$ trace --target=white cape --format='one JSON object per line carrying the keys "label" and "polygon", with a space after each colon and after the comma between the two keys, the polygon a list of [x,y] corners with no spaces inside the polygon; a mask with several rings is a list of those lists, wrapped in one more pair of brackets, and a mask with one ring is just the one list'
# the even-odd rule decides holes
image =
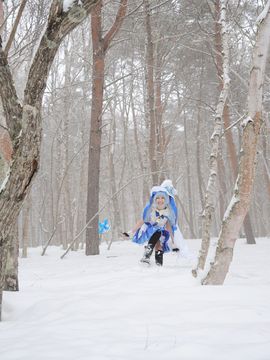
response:
{"label": "white cape", "polygon": [[179,250],[179,255],[189,260],[194,260],[195,256],[194,255],[190,250],[187,243],[182,234],[180,230],[178,224],[177,227],[174,233],[174,243],[173,245],[170,239],[169,245],[171,249],[176,248],[180,249]]}

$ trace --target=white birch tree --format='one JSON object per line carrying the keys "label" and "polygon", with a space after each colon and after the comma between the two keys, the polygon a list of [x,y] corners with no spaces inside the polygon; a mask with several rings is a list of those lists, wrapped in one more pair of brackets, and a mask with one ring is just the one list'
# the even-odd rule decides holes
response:
{"label": "white birch tree", "polygon": [[227,4],[227,0],[220,0],[220,17],[219,21],[221,26],[222,52],[222,87],[217,106],[214,124],[214,130],[211,139],[212,148],[211,150],[209,162],[209,171],[210,171],[204,199],[204,208],[202,216],[202,241],[197,266],[192,272],[194,276],[197,276],[197,272],[204,269],[205,263],[209,248],[212,222],[212,218],[217,200],[217,181],[218,161],[220,141],[222,130],[222,120],[224,108],[227,99],[230,81],[229,74],[229,57],[228,34],[228,27],[226,22]]}
{"label": "white birch tree", "polygon": [[242,124],[243,128],[242,143],[238,177],[235,184],[234,193],[230,203],[224,215],[214,262],[205,278],[202,282],[203,284],[218,285],[223,284],[229,269],[230,264],[232,260],[234,246],[245,217],[250,205],[253,185],[255,174],[255,169],[257,148],[257,144],[262,124],[262,105],[263,87],[265,75],[265,70],[269,48],[270,36],[270,0],[269,0],[257,21],[258,25],[257,39],[254,46],[253,55],[253,62],[250,74],[250,78],[248,100],[248,114]]}

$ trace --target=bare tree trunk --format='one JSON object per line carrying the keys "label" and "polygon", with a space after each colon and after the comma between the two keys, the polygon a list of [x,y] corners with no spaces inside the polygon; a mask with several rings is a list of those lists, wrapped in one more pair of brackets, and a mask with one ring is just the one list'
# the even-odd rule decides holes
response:
{"label": "bare tree trunk", "polygon": [[[121,0],[114,23],[103,39],[102,34],[102,0],[96,5],[91,15],[91,28],[93,51],[92,93],[91,118],[89,151],[88,172],[87,216],[86,217],[86,223],[98,212],[99,206],[99,189],[100,167],[101,142],[102,128],[102,110],[103,104],[104,82],[105,55],[111,42],[121,26],[125,16],[127,8],[127,0]],[[95,255],[99,254],[98,216],[96,216],[86,230],[86,255]]]}
{"label": "bare tree trunk", "polygon": [[[64,160],[63,162],[65,170],[65,177],[63,189],[64,191],[65,212],[65,221],[64,221],[66,232],[65,248],[67,248],[69,242],[73,239],[74,235],[74,228],[73,205],[71,191],[69,168],[70,158],[70,150],[69,152],[70,144],[70,105],[72,97],[70,93],[71,85],[71,60],[69,56],[69,52],[67,46],[64,48],[65,58],[65,63],[64,86],[64,102],[65,106],[64,108],[63,137],[64,137],[63,142],[64,148],[63,154]],[[58,222],[58,219],[55,220]]]}
{"label": "bare tree trunk", "polygon": [[[129,116],[127,112],[125,117],[125,109],[128,107],[124,98],[123,104],[123,107],[121,107],[121,121],[123,125],[123,152],[128,156],[124,156],[122,164],[122,168],[120,174],[120,181],[118,182],[117,189],[121,188],[124,182],[125,174],[127,167],[127,162],[130,157],[130,152],[128,155],[128,140],[127,136],[128,128],[128,120]],[[127,207],[127,202],[125,198],[125,191],[124,191],[120,194],[121,198],[119,200],[118,204],[121,203],[122,223],[122,229],[126,229],[127,227],[127,217],[126,215],[128,214]],[[123,94],[125,98],[125,88],[123,85]]]}
{"label": "bare tree trunk", "polygon": [[[225,182],[226,176],[224,161],[221,153],[220,153],[217,160],[218,162],[217,167],[218,165],[218,170],[219,190],[219,207],[220,209],[219,216],[220,214],[219,219],[222,219],[223,216],[225,211],[225,203],[227,190],[226,181]],[[218,229],[220,226],[220,222],[218,225]],[[221,152],[221,150],[219,151],[220,152]]]}
{"label": "bare tree trunk", "polygon": [[255,173],[255,167],[257,147],[257,143],[261,127],[262,117],[262,99],[265,69],[269,49],[270,35],[270,2],[269,0],[258,20],[259,24],[257,37],[253,52],[253,63],[250,76],[248,103],[248,116],[243,122],[243,131],[241,153],[238,177],[235,186],[233,196],[224,216],[215,256],[215,260],[202,284],[219,285],[223,283],[228,272],[230,264],[232,260],[234,247],[238,234],[250,205],[251,195]]}
{"label": "bare tree trunk", "polygon": [[149,155],[150,167],[152,175],[152,181],[153,185],[158,185],[157,160],[156,147],[157,141],[156,137],[157,131],[156,127],[155,110],[154,108],[155,104],[154,79],[154,48],[152,36],[151,22],[151,18],[148,0],[144,0],[143,3],[144,6],[146,35],[146,79],[147,97],[146,102],[147,108],[146,112],[150,130],[149,137]]}
{"label": "bare tree trunk", "polygon": [[7,259],[5,273],[5,281],[4,290],[7,291],[18,291],[19,289],[18,278],[18,261],[19,249],[18,228],[18,224],[16,223],[12,228],[10,235],[11,239],[12,240],[8,243],[7,250]]}
{"label": "bare tree trunk", "polygon": [[[115,193],[116,193],[117,189],[115,169],[114,160],[114,153],[116,141],[116,122],[115,115],[116,117],[115,109],[111,110],[112,117],[110,129],[110,139],[109,143],[111,144],[108,151],[109,153],[109,167],[111,191],[111,195]],[[114,197],[112,201],[113,215],[111,212],[111,218],[115,219],[114,220],[114,225],[112,231],[112,240],[117,238],[117,237],[121,231],[121,222],[120,209],[119,202],[117,197]]]}
{"label": "bare tree trunk", "polygon": [[0,46],[2,46],[2,39],[1,37],[3,32],[4,18],[4,0],[0,0]]}
{"label": "bare tree trunk", "polygon": [[264,172],[265,181],[268,194],[268,195],[270,199],[270,171],[268,167],[266,159],[267,159],[266,145],[267,133],[265,137],[263,137],[263,145],[262,157]]}
{"label": "bare tree trunk", "polygon": [[0,315],[2,304],[2,291],[4,287],[4,277],[7,260],[7,249],[12,239],[10,235],[13,227],[16,223],[17,219],[22,203],[30,188],[31,183],[38,168],[40,153],[41,125],[41,109],[43,96],[50,68],[62,39],[81,22],[83,21],[90,12],[93,6],[98,0],[85,0],[82,6],[74,5],[66,12],[64,13],[62,5],[58,0],[53,0],[49,13],[47,27],[41,40],[29,72],[24,94],[23,105],[20,105],[5,52],[3,51],[2,42],[0,40],[0,94],[3,106],[4,114],[7,126],[12,143],[13,151],[13,159],[9,174],[4,183],[0,189]]}
{"label": "bare tree trunk", "polygon": [[[215,25],[215,38],[216,58],[216,62],[218,75],[220,84],[220,88],[222,88],[222,44],[221,31],[220,24],[216,20]],[[228,149],[229,155],[229,159],[234,177],[235,180],[237,176],[237,165],[238,167],[237,155],[233,139],[232,132],[233,131],[229,130],[225,132],[225,137]],[[248,245],[249,244],[256,244],[252,229],[251,222],[249,214],[247,214],[244,223],[244,227]],[[230,116],[229,111],[228,102],[226,101],[224,106],[223,115],[224,128],[227,129],[230,125]],[[218,20],[218,15],[220,12],[220,2],[216,0],[215,7],[215,15]]]}
{"label": "bare tree trunk", "polygon": [[187,131],[187,124],[185,114],[184,115],[184,144],[186,161],[187,175],[188,198],[189,220],[191,234],[195,234],[193,216],[194,216],[193,209],[192,193],[191,188],[191,177],[190,162],[188,149],[187,138],[188,140]]}
{"label": "bare tree trunk", "polygon": [[[229,130],[225,132],[225,137],[227,144],[229,155],[229,159],[231,167],[234,177],[235,180],[237,176],[237,169],[238,165],[235,146],[233,139],[232,132],[233,131]],[[248,212],[244,220],[244,228],[247,241],[248,244],[254,244],[256,243],[253,232],[249,213]],[[224,127],[226,130],[230,125],[230,119],[229,108],[227,102],[226,102],[223,113]]]}
{"label": "bare tree trunk", "polygon": [[[87,163],[87,155],[83,154],[81,170],[80,171],[79,189],[78,196],[77,217],[77,218],[75,229],[76,234],[80,228],[84,227],[86,214],[85,215],[86,205],[85,194],[87,190],[87,169],[85,165],[83,164]],[[81,246],[83,249],[84,241],[84,233],[80,238],[78,238],[76,247],[78,248],[79,246],[79,242],[81,242]]]}
{"label": "bare tree trunk", "polygon": [[[91,15],[91,27],[93,50],[92,90],[91,119],[88,166],[88,183],[87,206],[87,222],[96,213],[98,212],[99,204],[99,187],[100,165],[101,142],[102,126],[102,115],[103,97],[104,77],[105,55],[102,45],[102,30],[101,19],[102,3],[100,2],[95,8]],[[94,255],[99,254],[99,247],[98,224],[99,219],[98,215],[87,228],[86,233],[86,255]]]}
{"label": "bare tree trunk", "polygon": [[[196,160],[197,174],[199,193],[202,210],[204,207],[204,198],[203,194],[205,191],[205,187],[203,179],[203,177],[201,169],[201,156],[200,145],[201,125],[202,121],[201,114],[201,105],[197,107],[197,121],[196,142]],[[203,62],[203,58],[202,56],[201,65],[201,69],[199,91],[199,98],[201,104],[202,93],[202,86],[203,66],[204,66]]]}
{"label": "bare tree trunk", "polygon": [[22,240],[22,258],[27,258],[27,249],[30,242],[29,240],[30,232],[30,218],[31,198],[31,193],[29,193],[28,197],[25,203],[25,205],[23,209],[23,221]]}
{"label": "bare tree trunk", "polygon": [[[80,166],[79,185],[77,193],[77,203],[78,201],[77,209],[75,227],[75,234],[76,234],[84,227],[86,220],[86,208],[87,200],[85,196],[87,192],[88,170],[86,165],[88,162],[88,148],[87,146],[83,148],[82,153]],[[87,119],[84,119],[80,130],[81,136],[81,142],[86,143],[85,136],[86,138],[86,133],[89,133],[87,126]],[[86,62],[84,62],[83,69],[83,77],[85,82],[89,81],[90,76],[89,64]],[[83,53],[86,59],[88,57],[87,44],[85,31],[82,26],[82,35],[83,47],[84,51]],[[79,248],[83,249],[85,241],[85,231],[76,241],[75,248]],[[83,85],[83,97],[87,99],[87,87]],[[84,101],[83,106],[83,112],[85,115],[87,106]]]}
{"label": "bare tree trunk", "polygon": [[[137,153],[141,171],[144,174],[146,174],[146,168],[145,161],[142,155],[141,146],[139,143],[138,129],[137,118],[136,116],[133,98],[131,95],[131,102],[132,116],[134,132],[134,138],[136,147],[136,151]],[[146,198],[147,200],[149,190],[148,189],[147,181],[145,176],[144,175],[142,180],[143,182],[143,191],[142,202],[144,202]]]}
{"label": "bare tree trunk", "polygon": [[[8,54],[13,41],[21,18],[22,16],[23,11],[27,2],[27,0],[22,0],[16,17],[13,27],[6,45],[4,50],[6,54]],[[0,19],[0,23],[1,25],[1,21]]]}
{"label": "bare tree trunk", "polygon": [[[1,268],[0,270],[4,272],[4,290],[9,291],[18,291],[19,287],[18,282],[18,255],[19,251],[18,230],[18,222],[11,228],[9,236],[10,236],[10,240],[6,246],[6,258],[5,269]],[[10,168],[12,161],[12,157],[13,151],[12,142],[9,134],[7,130],[0,127],[0,161],[2,157],[3,165],[2,174],[0,173],[0,186],[4,182]],[[0,0],[0,27],[3,23],[4,17],[3,2]],[[5,119],[1,119],[1,125],[3,126],[5,122]],[[12,30],[14,32],[14,26]],[[1,36],[1,29],[0,34]]]}
{"label": "bare tree trunk", "polygon": [[202,217],[202,241],[197,266],[192,272],[193,276],[197,276],[198,270],[203,270],[205,265],[210,243],[210,237],[212,218],[215,208],[217,196],[217,187],[216,182],[218,167],[218,156],[221,132],[222,130],[222,116],[228,93],[230,79],[229,78],[229,52],[227,34],[226,14],[227,10],[227,1],[221,0],[220,3],[221,5],[220,16],[223,56],[222,66],[223,66],[222,76],[223,80],[223,85],[217,106],[214,129],[211,139],[212,147],[210,157],[209,169],[210,171],[205,197],[205,205]]}
{"label": "bare tree trunk", "polygon": [[[155,98],[154,96],[155,103],[154,112],[155,116],[156,130],[156,154],[157,170],[161,170],[164,165],[165,159],[165,130],[163,124],[163,107],[161,95],[162,94],[161,83],[161,69],[162,63],[159,48],[157,48],[156,55],[155,78]],[[162,183],[165,179],[165,173],[161,172],[158,177],[158,184]]]}
{"label": "bare tree trunk", "polygon": [[[0,128],[0,188],[2,183],[5,179],[8,173],[11,163],[13,150],[12,149],[12,145],[10,137],[7,131],[1,127]],[[1,119],[1,123],[3,126],[3,119]]]}
{"label": "bare tree trunk", "polygon": [[256,244],[256,241],[253,232],[253,230],[251,222],[251,218],[249,212],[248,212],[245,217],[243,222],[245,234],[247,242],[247,244]]}
{"label": "bare tree trunk", "polygon": [[190,222],[189,217],[186,212],[185,208],[178,195],[175,196],[178,206],[179,205],[181,209],[181,210],[186,221],[188,225],[191,237],[191,238],[195,239],[196,237],[195,232],[194,234],[193,229]]}

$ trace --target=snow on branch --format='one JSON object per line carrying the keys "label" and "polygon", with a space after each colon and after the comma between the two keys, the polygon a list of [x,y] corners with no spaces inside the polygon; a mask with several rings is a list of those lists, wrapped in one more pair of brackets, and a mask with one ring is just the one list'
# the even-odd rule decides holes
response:
{"label": "snow on branch", "polygon": [[256,20],[256,25],[258,25],[264,20],[267,15],[267,14],[270,10],[270,0],[268,0],[268,1],[263,10],[260,14]]}
{"label": "snow on branch", "polygon": [[254,123],[254,120],[250,117],[252,116],[248,116],[242,121],[241,125],[244,129],[248,124],[249,123]]}
{"label": "snow on branch", "polygon": [[64,0],[63,3],[63,11],[66,12],[75,4],[77,3],[77,5],[82,6],[83,4],[81,0],[75,1],[77,0]]}
{"label": "snow on branch", "polygon": [[8,182],[10,175],[10,168],[7,174],[0,187],[0,194],[4,191]]}

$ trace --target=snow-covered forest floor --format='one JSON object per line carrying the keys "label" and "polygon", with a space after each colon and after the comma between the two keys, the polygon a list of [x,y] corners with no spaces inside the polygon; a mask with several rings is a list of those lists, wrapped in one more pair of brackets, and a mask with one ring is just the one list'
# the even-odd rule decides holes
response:
{"label": "snow-covered forest floor", "polygon": [[[0,325],[0,360],[34,360],[38,359],[89,360],[181,360],[229,360],[270,360],[270,239],[257,239],[257,245],[246,245],[244,239],[239,239],[235,249],[234,260],[224,286],[201,286],[190,274],[191,265],[189,261],[178,257],[174,252],[164,255],[164,268],[159,268],[154,264],[150,267],[143,267],[138,261],[142,254],[143,248],[127,241],[113,243],[110,252],[106,248],[106,244],[101,245],[101,256],[86,257],[82,251],[69,253],[62,261],[59,257],[64,251],[56,247],[49,248],[46,256],[40,257],[41,249],[30,249],[28,259],[20,259],[20,291],[16,293],[4,293],[3,321]],[[195,255],[201,243],[197,240],[188,240],[189,246]]]}

